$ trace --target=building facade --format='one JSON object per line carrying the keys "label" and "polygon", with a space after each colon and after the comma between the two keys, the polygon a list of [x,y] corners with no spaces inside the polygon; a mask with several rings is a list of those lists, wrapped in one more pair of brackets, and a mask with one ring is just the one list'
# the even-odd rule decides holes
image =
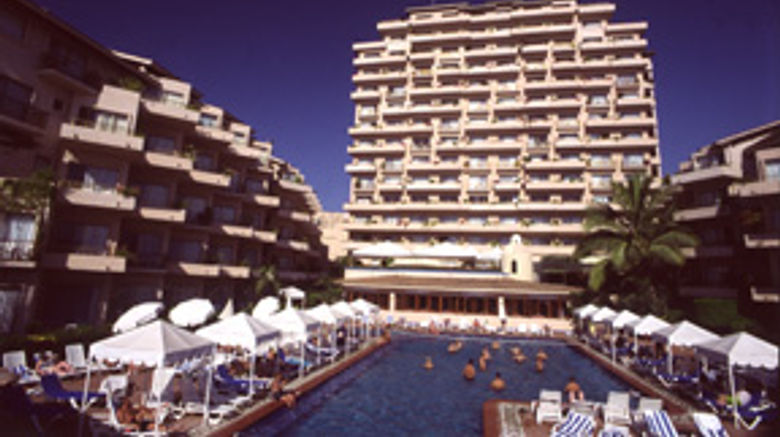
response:
{"label": "building facade", "polygon": [[672,178],[672,182],[679,187],[679,208],[675,219],[686,225],[698,235],[701,245],[694,250],[688,251],[681,292],[685,297],[711,297],[739,299],[745,303],[770,303],[776,306],[780,301],[780,120],[715,141],[697,151],[688,160],[680,164],[678,172]]}
{"label": "building facade", "polygon": [[7,194],[0,208],[0,282],[3,330],[31,324],[100,323],[111,319],[135,302],[162,299],[168,307],[188,297],[205,296],[218,304],[252,295],[252,269],[274,264],[282,281],[295,282],[316,279],[326,266],[326,252],[313,217],[321,208],[315,193],[295,167],[272,155],[272,144],[256,140],[252,128],[221,107],[205,104],[195,88],[151,60],[108,50],[32,3],[16,0],[0,5],[0,172],[6,192],[20,191],[19,184],[38,170],[49,171],[52,190],[45,208],[37,210],[9,203]]}
{"label": "building facade", "polygon": [[323,243],[328,249],[328,259],[333,262],[347,255],[347,248],[348,234],[345,226],[349,219],[349,215],[344,212],[336,212],[324,211],[316,215],[315,219],[321,231],[321,239]]}
{"label": "building facade", "polygon": [[557,0],[530,2],[498,2],[472,6],[462,3],[410,8],[404,18],[378,22],[379,40],[353,44],[355,123],[349,130],[353,143],[347,148],[352,160],[345,167],[351,178],[348,211],[349,250],[381,242],[393,242],[412,248],[448,241],[486,251],[508,243],[512,235],[520,235],[537,262],[546,255],[570,255],[583,232],[582,219],[589,204],[610,201],[611,182],[639,173],[658,178],[660,170],[652,63],[645,34],[647,22],[612,23],[615,4]]}

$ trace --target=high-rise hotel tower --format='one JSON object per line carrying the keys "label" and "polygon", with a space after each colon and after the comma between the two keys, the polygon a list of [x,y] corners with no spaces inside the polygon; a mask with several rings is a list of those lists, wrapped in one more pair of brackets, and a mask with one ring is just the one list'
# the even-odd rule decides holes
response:
{"label": "high-rise hotel tower", "polygon": [[545,255],[569,255],[583,233],[582,219],[589,204],[610,201],[611,182],[639,173],[660,177],[653,67],[646,38],[647,22],[612,23],[615,4],[557,0],[500,2],[471,5],[461,3],[409,8],[405,18],[378,22],[378,40],[354,43],[354,125],[348,130],[353,140],[347,149],[352,159],[345,167],[351,179],[347,212],[350,250],[389,240],[411,248],[447,240],[483,251],[508,242],[513,234],[519,234],[536,260]]}

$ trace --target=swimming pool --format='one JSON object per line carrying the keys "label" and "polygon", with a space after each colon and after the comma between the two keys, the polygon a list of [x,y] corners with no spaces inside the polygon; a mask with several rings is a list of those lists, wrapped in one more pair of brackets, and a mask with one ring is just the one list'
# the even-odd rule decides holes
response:
{"label": "swimming pool", "polygon": [[[631,391],[630,386],[563,342],[552,340],[518,340],[500,339],[501,350],[490,350],[493,357],[486,372],[479,372],[474,382],[462,379],[461,372],[469,357],[477,359],[482,348],[492,342],[490,338],[464,337],[464,348],[456,354],[449,354],[445,348],[452,337],[433,337],[399,333],[394,333],[392,344],[327,382],[313,392],[304,396],[294,410],[281,410],[244,431],[242,435],[328,436],[403,435],[482,435],[482,404],[489,399],[507,399],[528,400],[536,398],[542,388],[562,390],[571,375],[576,377],[588,400],[605,402],[609,390]],[[541,347],[549,355],[544,372],[536,373],[532,358]],[[500,393],[492,392],[488,387],[496,371],[501,372],[508,388]],[[508,348],[518,344],[530,359],[521,365],[512,362]],[[435,365],[434,371],[426,371],[421,367],[425,356],[431,356]]]}

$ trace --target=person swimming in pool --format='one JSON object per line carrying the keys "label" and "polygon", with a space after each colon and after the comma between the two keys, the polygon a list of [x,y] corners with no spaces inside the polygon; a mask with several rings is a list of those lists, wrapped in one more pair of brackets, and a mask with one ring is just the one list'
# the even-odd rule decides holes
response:
{"label": "person swimming in pool", "polygon": [[427,370],[432,370],[434,367],[434,365],[430,356],[426,356],[425,361],[423,365],[423,368]]}
{"label": "person swimming in pool", "polygon": [[474,379],[476,374],[476,371],[474,366],[473,359],[469,359],[467,363],[462,372],[462,374],[465,379],[470,381]]}
{"label": "person swimming in pool", "polygon": [[513,360],[517,363],[520,364],[524,363],[527,359],[527,358],[522,352],[513,356]]}
{"label": "person swimming in pool", "polygon": [[495,391],[502,391],[506,386],[505,382],[501,377],[501,376],[500,372],[496,372],[495,377],[492,381],[489,387]]}
{"label": "person swimming in pool", "polygon": [[479,367],[480,371],[486,371],[487,367],[487,360],[484,355],[479,358]]}
{"label": "person swimming in pool", "polygon": [[463,345],[461,341],[459,340],[455,340],[457,341],[452,342],[449,344],[447,349],[449,353],[455,353],[461,350]]}
{"label": "person swimming in pool", "polygon": [[500,348],[500,345],[498,341],[493,341],[492,344],[492,349],[497,350],[501,349]]}
{"label": "person swimming in pool", "polygon": [[535,367],[537,372],[541,373],[544,369],[544,360],[542,359],[537,359],[536,361],[536,365]]}
{"label": "person swimming in pool", "polygon": [[486,345],[482,350],[481,356],[485,358],[486,360],[490,360],[492,357],[492,356],[489,351],[489,349]]}
{"label": "person swimming in pool", "polygon": [[548,358],[547,354],[543,351],[545,350],[540,349],[537,353],[536,355],[536,359],[539,360],[547,360]]}

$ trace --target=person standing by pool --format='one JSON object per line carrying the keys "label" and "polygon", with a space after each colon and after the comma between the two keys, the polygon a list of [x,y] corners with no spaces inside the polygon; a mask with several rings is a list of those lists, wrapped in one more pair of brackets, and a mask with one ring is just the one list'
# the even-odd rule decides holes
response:
{"label": "person standing by pool", "polygon": [[464,368],[462,372],[463,377],[467,380],[472,381],[475,377],[476,371],[474,367],[473,359],[469,359],[468,362]]}
{"label": "person standing by pool", "polygon": [[501,377],[501,376],[500,372],[496,372],[495,377],[491,383],[490,386],[494,391],[502,391],[505,387],[506,386],[505,382]]}
{"label": "person standing by pool", "polygon": [[564,390],[568,395],[569,402],[572,403],[576,401],[580,401],[584,400],[584,393],[579,385],[575,380],[574,376],[569,377],[569,381],[565,387]]}

